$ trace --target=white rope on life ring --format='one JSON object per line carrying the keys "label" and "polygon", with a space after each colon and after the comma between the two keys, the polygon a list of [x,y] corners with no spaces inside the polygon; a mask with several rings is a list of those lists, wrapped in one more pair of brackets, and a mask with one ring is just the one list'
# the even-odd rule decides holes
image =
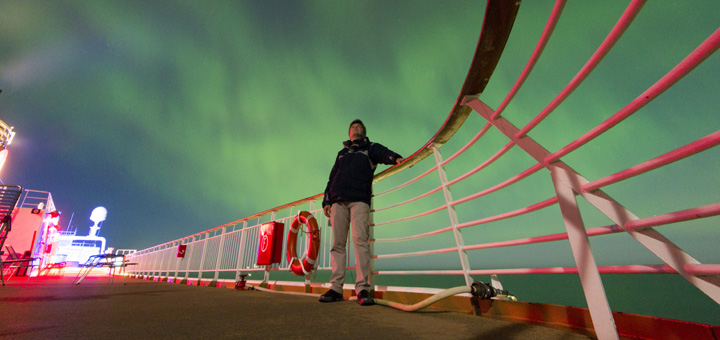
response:
{"label": "white rope on life ring", "polygon": [[[320,232],[316,220],[312,214],[306,211],[301,211],[294,219],[288,232],[287,247],[287,258],[290,265],[290,271],[297,276],[305,276],[311,274],[315,265],[319,251],[320,237]],[[309,230],[308,247],[307,254],[302,262],[298,259],[297,252],[297,240],[301,224],[306,224]]]}

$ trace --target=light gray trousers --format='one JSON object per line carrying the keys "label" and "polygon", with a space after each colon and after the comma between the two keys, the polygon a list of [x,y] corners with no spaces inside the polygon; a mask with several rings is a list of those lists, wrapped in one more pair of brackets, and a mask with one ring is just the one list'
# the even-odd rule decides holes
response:
{"label": "light gray trousers", "polygon": [[369,205],[363,202],[337,202],[332,205],[330,217],[333,233],[333,244],[331,251],[332,274],[330,279],[331,289],[342,294],[345,278],[347,259],[347,252],[346,247],[350,226],[352,226],[352,232],[355,257],[356,271],[356,279],[355,288],[358,293],[362,290],[371,290],[369,282],[371,254],[369,240],[369,217],[370,209]]}

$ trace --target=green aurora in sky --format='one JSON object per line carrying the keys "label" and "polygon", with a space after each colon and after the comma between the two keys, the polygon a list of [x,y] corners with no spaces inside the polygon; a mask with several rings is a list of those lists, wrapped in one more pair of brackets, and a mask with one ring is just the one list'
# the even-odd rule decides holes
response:
{"label": "green aurora in sky", "polygon": [[120,247],[140,248],[216,226],[282,204],[322,192],[349,121],[357,117],[367,120],[369,136],[408,156],[431,137],[444,120],[464,79],[482,22],[484,3],[445,9],[432,2],[410,6],[380,2],[351,5],[332,2],[218,2],[4,1],[0,7],[2,30],[2,118],[18,131],[2,178],[5,183],[23,183],[25,187],[52,192],[56,202],[65,215],[75,211],[79,222],[96,205],[105,205],[110,213],[102,233]]}
{"label": "green aurora in sky", "polygon": [[[0,174],[2,182],[50,192],[63,215],[62,226],[74,212],[73,226],[85,233],[91,209],[100,204],[108,209],[108,219],[100,232],[113,247],[141,249],[189,235],[322,192],[350,121],[361,117],[367,126],[369,138],[409,157],[431,138],[446,119],[467,74],[483,21],[485,1],[300,1],[75,1],[1,0],[0,15],[0,119],[16,128],[9,160]],[[529,135],[548,149],[557,150],[621,109],[669,71],[720,26],[720,1],[649,1],[616,46],[575,93]],[[716,53],[664,94],[624,122],[563,160],[588,179],[600,178],[672,150],[720,129],[720,58]],[[570,1],[533,74],[502,115],[518,126],[524,126],[550,102],[583,66],[625,10],[628,1]],[[718,202],[720,155],[717,148],[604,190],[638,216],[646,217]],[[527,63],[552,9],[553,1],[523,1],[508,44],[481,100],[496,109]],[[545,169],[498,196],[492,195],[456,209],[465,222],[540,202],[555,193]],[[557,206],[540,214],[462,231],[474,244],[565,231]],[[661,231],[703,263],[717,263],[718,220],[717,216]],[[475,268],[575,265],[566,244],[550,249],[533,246],[542,256],[521,259],[496,250],[471,259]],[[534,164],[516,147],[500,161],[452,190],[454,197],[463,197],[504,180]],[[601,265],[657,262],[656,257],[643,249],[628,254],[621,250],[641,247],[623,234],[592,241]],[[485,160],[507,143],[506,137],[493,131],[446,169],[453,179]],[[390,228],[376,227],[376,237],[395,237],[448,225],[445,212]],[[454,138],[442,148],[444,158],[453,154],[486,123],[473,113]],[[380,198],[375,206],[399,202],[439,186],[436,174],[404,193]],[[379,193],[414,177],[434,165],[431,157],[412,168],[375,186]],[[580,202],[589,228],[609,224],[607,218]],[[416,248],[416,242],[377,244],[378,251],[401,252]],[[375,221],[391,220],[415,213],[402,208],[376,214]],[[418,202],[413,211],[435,208],[443,203],[441,194]],[[450,261],[456,266],[456,253],[420,265],[424,268]],[[432,248],[452,246],[449,235]],[[407,263],[387,261],[388,268]]]}

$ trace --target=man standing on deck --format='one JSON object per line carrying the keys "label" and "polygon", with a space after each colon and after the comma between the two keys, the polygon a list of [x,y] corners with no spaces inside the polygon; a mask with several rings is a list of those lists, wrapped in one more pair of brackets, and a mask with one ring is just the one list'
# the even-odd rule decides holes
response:
{"label": "man standing on deck", "polygon": [[369,283],[371,255],[369,241],[369,218],[373,175],[378,163],[387,164],[399,164],[403,159],[400,155],[377,143],[370,142],[366,135],[366,129],[361,120],[357,119],[350,123],[349,132],[349,140],[344,142],[344,147],[338,154],[326,187],[322,204],[324,213],[330,220],[333,232],[333,245],[331,251],[332,273],[330,280],[331,288],[319,298],[319,302],[334,302],[343,300],[343,290],[346,268],[346,246],[349,228],[352,224],[353,244],[355,248],[357,302],[362,305],[371,305],[375,302],[369,294],[371,288]]}

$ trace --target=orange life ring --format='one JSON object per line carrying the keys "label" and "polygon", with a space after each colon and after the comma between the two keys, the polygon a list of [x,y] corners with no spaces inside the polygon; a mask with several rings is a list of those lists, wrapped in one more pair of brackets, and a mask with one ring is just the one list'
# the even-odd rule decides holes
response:
{"label": "orange life ring", "polygon": [[[300,211],[293,221],[288,232],[287,245],[287,258],[290,265],[290,271],[297,276],[302,276],[309,275],[312,271],[315,265],[319,251],[320,237],[320,232],[316,220],[312,214],[306,211]],[[308,226],[310,236],[308,239],[308,250],[304,259],[301,263],[297,255],[297,239],[301,224],[304,224]]]}

